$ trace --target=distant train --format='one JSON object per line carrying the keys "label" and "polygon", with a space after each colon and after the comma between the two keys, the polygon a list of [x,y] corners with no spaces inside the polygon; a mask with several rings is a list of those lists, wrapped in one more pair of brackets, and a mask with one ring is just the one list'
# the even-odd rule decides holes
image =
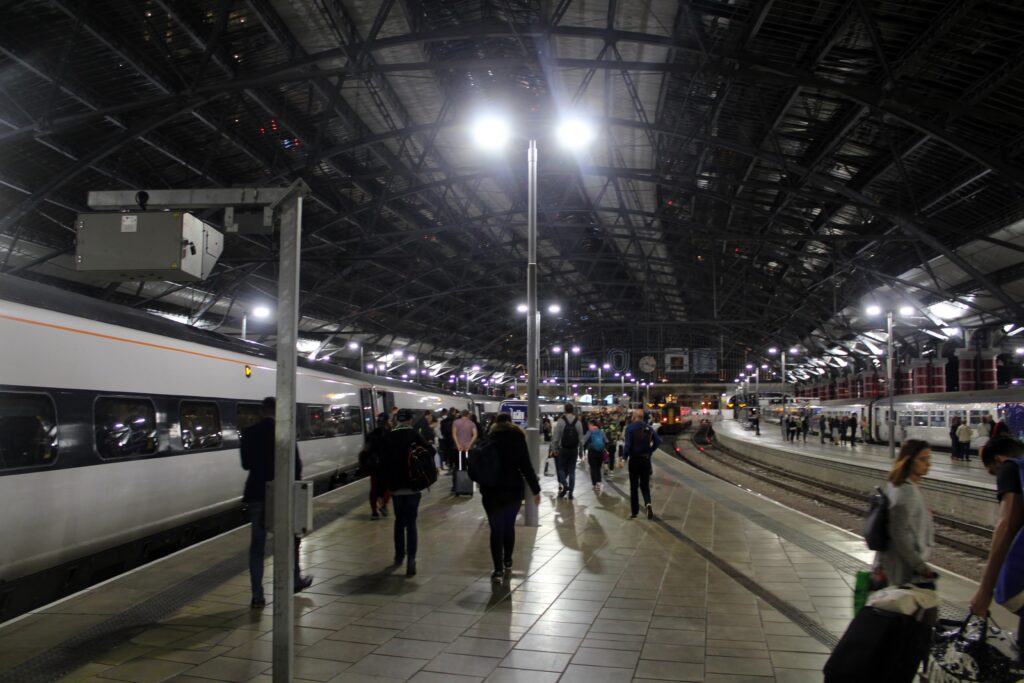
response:
{"label": "distant train", "polygon": [[[955,416],[967,422],[975,433],[971,443],[972,450],[981,447],[987,438],[981,427],[983,417],[987,415],[994,421],[1003,420],[1016,438],[1024,438],[1024,389],[1014,387],[982,391],[900,395],[892,398],[896,416],[895,437],[897,442],[910,438],[923,439],[940,448],[948,447],[950,440],[949,429]],[[818,426],[817,416],[836,417],[856,416],[859,425],[865,425],[868,441],[888,442],[889,397],[817,401],[789,398],[784,401],[766,401],[762,395],[760,409],[763,424],[768,423],[778,424],[784,414],[797,414],[811,418],[811,431],[817,434]],[[751,409],[737,394],[735,404],[738,420],[746,420]],[[752,396],[745,400],[753,402]],[[858,435],[863,431],[859,426]]]}
{"label": "distant train", "polygon": [[680,405],[676,403],[667,403],[661,408],[659,434],[677,434],[689,429],[692,423],[692,416],[693,410],[689,407]]}
{"label": "distant train", "polygon": [[[276,366],[272,350],[146,314],[15,278],[0,276],[0,338],[4,339],[0,397],[0,500],[4,501],[0,555],[0,615],[11,595],[13,579],[61,566],[65,585],[87,586],[91,578],[116,573],[120,558],[96,562],[98,554],[178,529],[238,507],[246,473],[239,467],[239,431],[260,419],[260,399],[275,393]],[[304,477],[325,484],[353,469],[375,413],[398,407],[422,413],[452,407],[486,413],[485,399],[445,393],[409,383],[345,370],[300,358],[297,376],[297,436]]]}

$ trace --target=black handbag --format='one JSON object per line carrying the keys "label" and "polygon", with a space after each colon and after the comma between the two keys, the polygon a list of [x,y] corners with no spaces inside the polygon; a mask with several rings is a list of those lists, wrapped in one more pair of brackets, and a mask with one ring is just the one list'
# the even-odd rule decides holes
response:
{"label": "black handbag", "polygon": [[1024,668],[1018,660],[1017,644],[990,618],[976,617],[971,613],[962,621],[946,619],[939,620],[934,634],[929,665],[928,679],[930,683],[958,683],[962,682],[991,683],[1016,683],[1024,678]]}
{"label": "black handbag", "polygon": [[889,501],[887,496],[879,487],[875,487],[875,492],[870,499],[870,505],[863,529],[863,535],[869,549],[882,552],[888,548],[889,538],[888,530],[889,508]]}

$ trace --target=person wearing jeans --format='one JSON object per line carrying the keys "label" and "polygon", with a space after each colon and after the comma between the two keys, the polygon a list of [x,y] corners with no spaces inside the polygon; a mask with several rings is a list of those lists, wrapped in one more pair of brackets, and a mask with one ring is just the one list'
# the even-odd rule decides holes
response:
{"label": "person wearing jeans", "polygon": [[509,413],[498,413],[489,433],[499,459],[498,473],[494,483],[480,484],[481,494],[490,529],[490,548],[494,569],[491,581],[501,582],[506,572],[511,572],[515,538],[515,523],[524,495],[524,479],[529,486],[536,503],[540,504],[540,485],[529,456],[524,432],[512,422]]}
{"label": "person wearing jeans", "polygon": [[[243,502],[248,508],[251,524],[251,534],[249,558],[252,594],[251,607],[257,610],[265,606],[263,585],[265,546],[267,533],[266,522],[266,485],[274,479],[274,463],[275,397],[266,397],[262,403],[262,421],[243,429],[240,435],[240,454],[242,467],[249,473],[244,487]],[[294,591],[298,592],[312,585],[312,577],[301,575],[298,561],[300,540],[295,537]],[[295,459],[295,480],[301,480],[302,463],[296,448]]]}
{"label": "person wearing jeans", "polygon": [[395,566],[406,563],[406,576],[415,576],[417,572],[416,563],[418,539],[417,526],[418,507],[422,496],[419,491],[411,488],[409,465],[409,454],[413,445],[417,444],[429,452],[431,456],[430,466],[433,465],[434,448],[423,439],[411,426],[413,412],[408,409],[400,409],[396,414],[396,425],[387,435],[381,466],[382,475],[392,495],[392,503],[395,521],[394,526]]}
{"label": "person wearing jeans", "polygon": [[574,412],[574,406],[568,402],[564,407],[564,413],[554,424],[551,448],[556,451],[555,463],[559,486],[558,498],[566,497],[572,500],[575,484],[575,472],[579,451],[579,447],[583,439],[583,430],[581,422]]}
{"label": "person wearing jeans", "polygon": [[583,440],[583,444],[587,454],[587,458],[590,470],[591,480],[592,485],[595,491],[599,490],[602,479],[602,470],[607,439],[604,433],[597,424],[591,424]]}
{"label": "person wearing jeans", "polygon": [[639,510],[638,489],[643,495],[648,519],[653,519],[654,515],[651,502],[650,479],[652,472],[652,453],[660,446],[661,440],[657,433],[645,423],[643,409],[633,409],[632,421],[625,431],[624,457],[627,458],[630,483],[630,496],[631,518],[637,518]]}

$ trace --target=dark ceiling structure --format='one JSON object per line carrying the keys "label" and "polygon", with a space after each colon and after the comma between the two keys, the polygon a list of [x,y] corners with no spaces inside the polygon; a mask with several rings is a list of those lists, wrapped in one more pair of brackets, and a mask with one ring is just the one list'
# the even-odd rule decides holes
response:
{"label": "dark ceiling structure", "polygon": [[[304,212],[301,334],[343,354],[350,339],[381,350],[399,344],[474,362],[513,366],[523,361],[526,328],[515,307],[524,297],[526,249],[526,146],[520,139],[498,159],[475,150],[467,131],[471,116],[485,108],[506,110],[539,144],[540,301],[561,303],[562,316],[542,321],[543,344],[574,342],[589,350],[715,347],[728,369],[774,345],[801,344],[811,355],[858,337],[866,325],[852,311],[880,289],[912,292],[921,307],[948,300],[970,307],[979,326],[1024,322],[1023,298],[1011,286],[1024,278],[1020,243],[995,234],[1024,217],[1024,5],[1011,0],[91,0],[0,0],[0,269],[139,307],[184,316],[190,323],[237,334],[245,307],[274,295],[276,242],[268,236],[229,235],[213,277],[193,287],[87,282],[73,273],[74,219],[89,190],[280,185],[302,178],[312,190]],[[600,130],[592,147],[579,155],[559,151],[545,132],[565,112],[584,113]],[[970,244],[996,246],[1015,257],[997,269],[961,253]],[[957,286],[933,273],[912,283],[905,274],[937,259],[961,276]]]}

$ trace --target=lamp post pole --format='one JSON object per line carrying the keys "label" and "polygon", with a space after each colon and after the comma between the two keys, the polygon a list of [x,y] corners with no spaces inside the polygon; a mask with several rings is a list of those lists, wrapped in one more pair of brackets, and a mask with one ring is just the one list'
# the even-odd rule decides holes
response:
{"label": "lamp post pole", "polygon": [[243,313],[242,327],[241,332],[241,341],[247,341],[247,313]]}
{"label": "lamp post pole", "polygon": [[621,401],[621,397],[626,394],[625,393],[624,387],[625,375],[626,374],[622,373],[620,375],[620,403]]}
{"label": "lamp post pole", "polygon": [[890,458],[894,460],[896,456],[895,439],[894,385],[893,348],[893,314],[891,310],[887,312],[887,351],[886,366],[889,413],[888,425],[889,427],[889,442]]}
{"label": "lamp post pole", "polygon": [[602,380],[602,365],[598,365],[597,369],[598,371],[598,396],[603,406]]}
{"label": "lamp post pole", "polygon": [[[540,315],[538,309],[537,257],[537,148],[536,139],[530,139],[528,154],[528,223],[527,314],[527,427],[526,431],[528,448],[535,471],[540,471],[541,465],[539,432],[540,428],[538,390],[540,343],[539,337]],[[524,512],[524,522],[527,527],[539,527],[539,510],[532,496],[526,496]]]}

